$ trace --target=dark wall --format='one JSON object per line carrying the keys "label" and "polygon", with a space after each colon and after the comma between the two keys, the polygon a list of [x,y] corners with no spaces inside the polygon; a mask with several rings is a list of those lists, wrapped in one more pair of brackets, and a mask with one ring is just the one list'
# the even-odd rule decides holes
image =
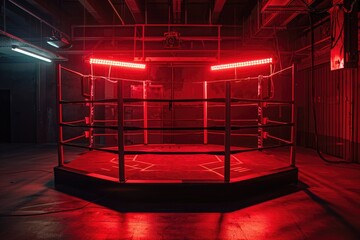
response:
{"label": "dark wall", "polygon": [[[359,130],[360,119],[359,115],[360,91],[359,87],[360,71],[359,62],[357,67],[332,71],[330,69],[330,53],[331,49],[330,36],[331,23],[330,19],[325,19],[314,26],[314,32],[314,50],[314,68],[311,67],[311,28],[306,28],[291,35],[287,39],[292,40],[294,45],[293,49],[297,49],[294,54],[293,58],[296,62],[296,85],[297,121],[297,144],[306,147],[316,148],[315,137],[315,124],[313,106],[315,106],[315,110],[319,150],[323,153],[338,157],[345,160],[355,162],[360,162],[359,145],[360,128]],[[360,41],[358,41],[358,49],[360,49]],[[311,80],[312,72],[314,77],[313,81]]]}
{"label": "dark wall", "polygon": [[22,63],[11,62],[7,63],[1,63],[0,68],[0,89],[6,90],[10,91],[10,128],[11,142],[54,142],[56,138],[55,118],[55,99],[54,70],[53,65],[48,65],[36,62],[26,62]]}
{"label": "dark wall", "polygon": [[359,162],[359,124],[360,120],[359,116],[360,86],[359,82],[360,76],[360,72],[359,68],[330,71],[330,63],[326,62],[316,66],[314,70],[314,85],[311,82],[311,69],[307,68],[298,71],[296,76],[297,82],[297,97],[296,99],[298,108],[298,122],[297,126],[298,132],[298,144],[307,147],[315,147],[314,136],[314,119],[312,97],[311,93],[313,86],[315,89],[315,104],[317,128],[320,150],[324,152],[350,161]]}
{"label": "dark wall", "polygon": [[42,90],[37,94],[39,101],[42,105],[38,109],[38,142],[44,142],[53,143],[57,141],[57,117],[56,94],[56,64],[46,65],[45,64],[40,66],[40,76],[39,80],[41,85],[37,87]]}
{"label": "dark wall", "polygon": [[2,63],[0,66],[0,71],[1,77],[0,88],[10,90],[10,94],[11,102],[10,100],[11,138],[11,142],[35,142],[36,138],[36,76],[37,66],[33,63]]}

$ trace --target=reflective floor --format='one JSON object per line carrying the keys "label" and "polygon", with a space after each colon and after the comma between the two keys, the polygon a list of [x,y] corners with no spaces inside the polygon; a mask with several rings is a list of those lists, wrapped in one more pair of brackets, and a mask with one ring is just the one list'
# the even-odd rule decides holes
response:
{"label": "reflective floor", "polygon": [[360,165],[332,165],[323,163],[312,150],[299,149],[297,157],[298,161],[300,184],[298,190],[275,196],[261,196],[241,202],[230,202],[213,205],[205,203],[176,203],[152,202],[112,203],[106,204],[106,196],[98,196],[86,195],[88,201],[56,191],[53,186],[52,168],[57,164],[56,146],[46,145],[0,145],[0,239],[261,239],[360,239]]}

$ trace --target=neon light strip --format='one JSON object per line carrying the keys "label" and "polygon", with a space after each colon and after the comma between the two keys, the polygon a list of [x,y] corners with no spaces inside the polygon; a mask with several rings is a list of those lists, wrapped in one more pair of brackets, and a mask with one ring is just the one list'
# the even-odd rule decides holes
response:
{"label": "neon light strip", "polygon": [[28,51],[23,49],[21,49],[17,47],[12,47],[12,50],[23,54],[28,56],[42,60],[48,62],[53,62],[49,59],[44,57]]}
{"label": "neon light strip", "polygon": [[132,68],[145,69],[146,65],[144,64],[131,63],[125,62],[116,61],[100,59],[90,58],[90,64],[94,64],[105,65],[114,66],[123,67]]}
{"label": "neon light strip", "polygon": [[228,64],[218,65],[211,66],[211,70],[218,70],[234,68],[243,67],[258,65],[272,63],[272,58],[265,58],[267,59],[253,60],[254,61],[241,62]]}

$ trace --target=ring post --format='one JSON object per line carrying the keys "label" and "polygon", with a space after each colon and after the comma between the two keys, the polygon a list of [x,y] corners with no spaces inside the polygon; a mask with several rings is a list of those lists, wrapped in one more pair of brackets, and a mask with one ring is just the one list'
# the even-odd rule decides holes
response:
{"label": "ring post", "polygon": [[91,69],[90,88],[90,93],[89,100],[91,101],[89,104],[89,123],[91,127],[89,128],[89,143],[90,151],[94,146],[95,148],[94,141],[94,128],[92,128],[93,125],[94,127],[94,120],[95,106],[93,101],[95,100],[95,95],[94,97],[95,92],[94,85],[95,84],[93,72],[93,65],[91,65]]}
{"label": "ring post", "polygon": [[224,181],[229,183],[230,179],[230,158],[231,154],[230,150],[231,138],[231,82],[227,80],[226,85],[226,92],[225,113],[225,146],[224,167]]}
{"label": "ring post", "polygon": [[57,93],[58,119],[57,117],[58,123],[58,164],[59,166],[63,166],[64,164],[64,148],[62,144],[63,142],[63,128],[61,124],[62,124],[62,104],[60,103],[62,99],[62,85],[61,80],[62,76],[61,74],[62,68],[61,64],[58,64],[57,69]]}
{"label": "ring post", "polygon": [[204,116],[203,116],[204,136],[204,144],[208,144],[208,130],[206,129],[208,125],[207,120],[208,122],[208,104],[207,100],[208,96],[207,91],[207,81],[204,81],[203,89],[203,93],[205,101],[204,100],[203,107],[203,112]]}
{"label": "ring post", "polygon": [[292,88],[291,101],[292,101],[291,108],[291,123],[293,124],[291,128],[291,140],[292,144],[290,152],[290,162],[291,166],[295,166],[296,144],[296,136],[295,117],[295,75],[294,63],[292,66],[292,77],[291,84],[292,82],[291,90]]}
{"label": "ring post", "polygon": [[119,80],[117,84],[118,88],[118,155],[119,175],[119,181],[121,182],[125,182],[125,168],[124,147],[124,111],[123,90],[123,81]]}
{"label": "ring post", "polygon": [[[258,123],[259,125],[263,125],[263,107],[264,103],[262,102],[258,102]],[[264,76],[260,75],[258,77],[258,89],[257,87],[258,98],[259,100],[263,100],[262,93],[262,87],[263,77]],[[264,128],[260,127],[258,129],[258,148],[263,148],[263,129]]]}
{"label": "ring post", "polygon": [[[144,128],[144,144],[147,145],[148,143],[148,129],[147,131],[148,125],[148,105],[147,101],[144,101],[143,104],[143,116],[144,120],[143,124]],[[147,98],[147,92],[146,83],[144,80],[143,85],[143,99],[146,100]]]}

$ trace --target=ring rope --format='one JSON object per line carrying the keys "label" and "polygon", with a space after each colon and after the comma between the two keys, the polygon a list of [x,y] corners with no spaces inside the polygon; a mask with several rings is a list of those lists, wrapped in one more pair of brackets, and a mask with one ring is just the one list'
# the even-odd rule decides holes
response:
{"label": "ring rope", "polygon": [[[227,82],[233,82],[238,83],[242,81],[254,80],[258,80],[258,77],[245,77],[243,78],[226,79],[216,80],[207,81],[208,84],[214,83]],[[263,78],[269,78],[274,77],[274,76],[282,73],[288,70],[292,69],[292,66],[285,68],[273,73],[269,75],[262,75]],[[196,83],[203,83],[203,81],[196,81],[198,82],[193,82]]]}
{"label": "ring rope", "polygon": [[[117,83],[117,81],[122,81],[135,82],[143,83],[144,82],[152,82],[149,80],[138,80],[134,79],[118,78],[114,77],[100,76],[88,74],[83,74],[74,70],[72,70],[68,68],[61,66],[61,70],[62,69],[66,71],[77,75],[84,78],[101,79],[107,80],[108,81],[112,83]],[[112,80],[116,80],[116,81],[112,81]]]}
{"label": "ring rope", "polygon": [[[139,102],[149,102],[166,103],[187,102],[225,102],[225,98],[219,98],[197,99],[151,99],[131,98],[125,98],[122,100],[126,103]],[[273,103],[292,104],[295,102],[294,101],[272,100],[257,99],[237,98],[231,98],[231,102],[243,102],[262,103],[260,102],[269,103]],[[118,101],[118,99],[99,99],[97,100],[62,100],[58,102],[61,104],[77,104],[98,103],[104,103],[108,102],[112,103]]]}
{"label": "ring rope", "polygon": [[[191,121],[203,121],[204,119],[202,118],[200,119],[178,119],[174,120],[168,119],[149,119],[146,121],[157,121],[172,122]],[[232,119],[231,122],[253,122],[253,121],[257,122],[259,120],[257,119]],[[109,122],[117,123],[117,119],[110,120],[105,119],[105,120],[96,119],[98,120],[94,120],[94,122],[104,123]],[[124,119],[124,122],[135,122],[144,121],[143,117],[138,119]],[[208,118],[208,121],[217,122],[223,122],[226,120],[220,119],[214,119]],[[82,122],[86,121],[84,120],[78,120],[74,121],[68,122],[64,122],[62,123],[70,124]],[[286,124],[287,122],[276,121],[270,120],[266,120],[269,122],[273,123]]]}
{"label": "ring rope", "polygon": [[[156,152],[150,151],[133,151],[125,150],[124,153],[126,155],[150,155],[148,154],[157,155],[199,155],[203,154],[212,155],[225,155],[225,151],[191,151],[187,152],[173,151],[154,151]],[[255,148],[251,148],[235,150],[231,150],[229,154],[234,154],[248,152],[262,150],[278,148],[289,146],[292,146],[292,142],[291,144],[282,144],[270,146]],[[77,144],[73,144],[61,142],[61,145],[73,147],[82,148],[92,150],[94,150],[118,154],[118,150],[115,150],[104,148],[91,147]]]}
{"label": "ring rope", "polygon": [[84,138],[85,136],[85,134],[78,136],[64,140],[63,139],[63,143],[66,143],[77,140],[78,139]]}
{"label": "ring rope", "polygon": [[[122,128],[126,131],[152,130],[173,131],[194,130],[216,130],[218,131],[225,130],[225,126],[221,126],[199,127],[162,127],[164,128],[156,127],[146,127],[148,128],[129,126],[125,126]],[[279,124],[260,124],[256,125],[236,126],[231,126],[231,130],[249,129],[256,128],[268,128],[277,127],[288,126],[292,126],[295,124],[293,123],[283,123]],[[70,124],[60,123],[61,126],[72,127],[89,128],[110,129],[117,130],[118,126],[111,125],[107,126],[93,125],[80,125]]]}
{"label": "ring rope", "polygon": [[278,137],[276,137],[272,135],[267,134],[267,137],[270,138],[274,139],[275,140],[289,144],[291,144],[291,141],[286,140]]}

